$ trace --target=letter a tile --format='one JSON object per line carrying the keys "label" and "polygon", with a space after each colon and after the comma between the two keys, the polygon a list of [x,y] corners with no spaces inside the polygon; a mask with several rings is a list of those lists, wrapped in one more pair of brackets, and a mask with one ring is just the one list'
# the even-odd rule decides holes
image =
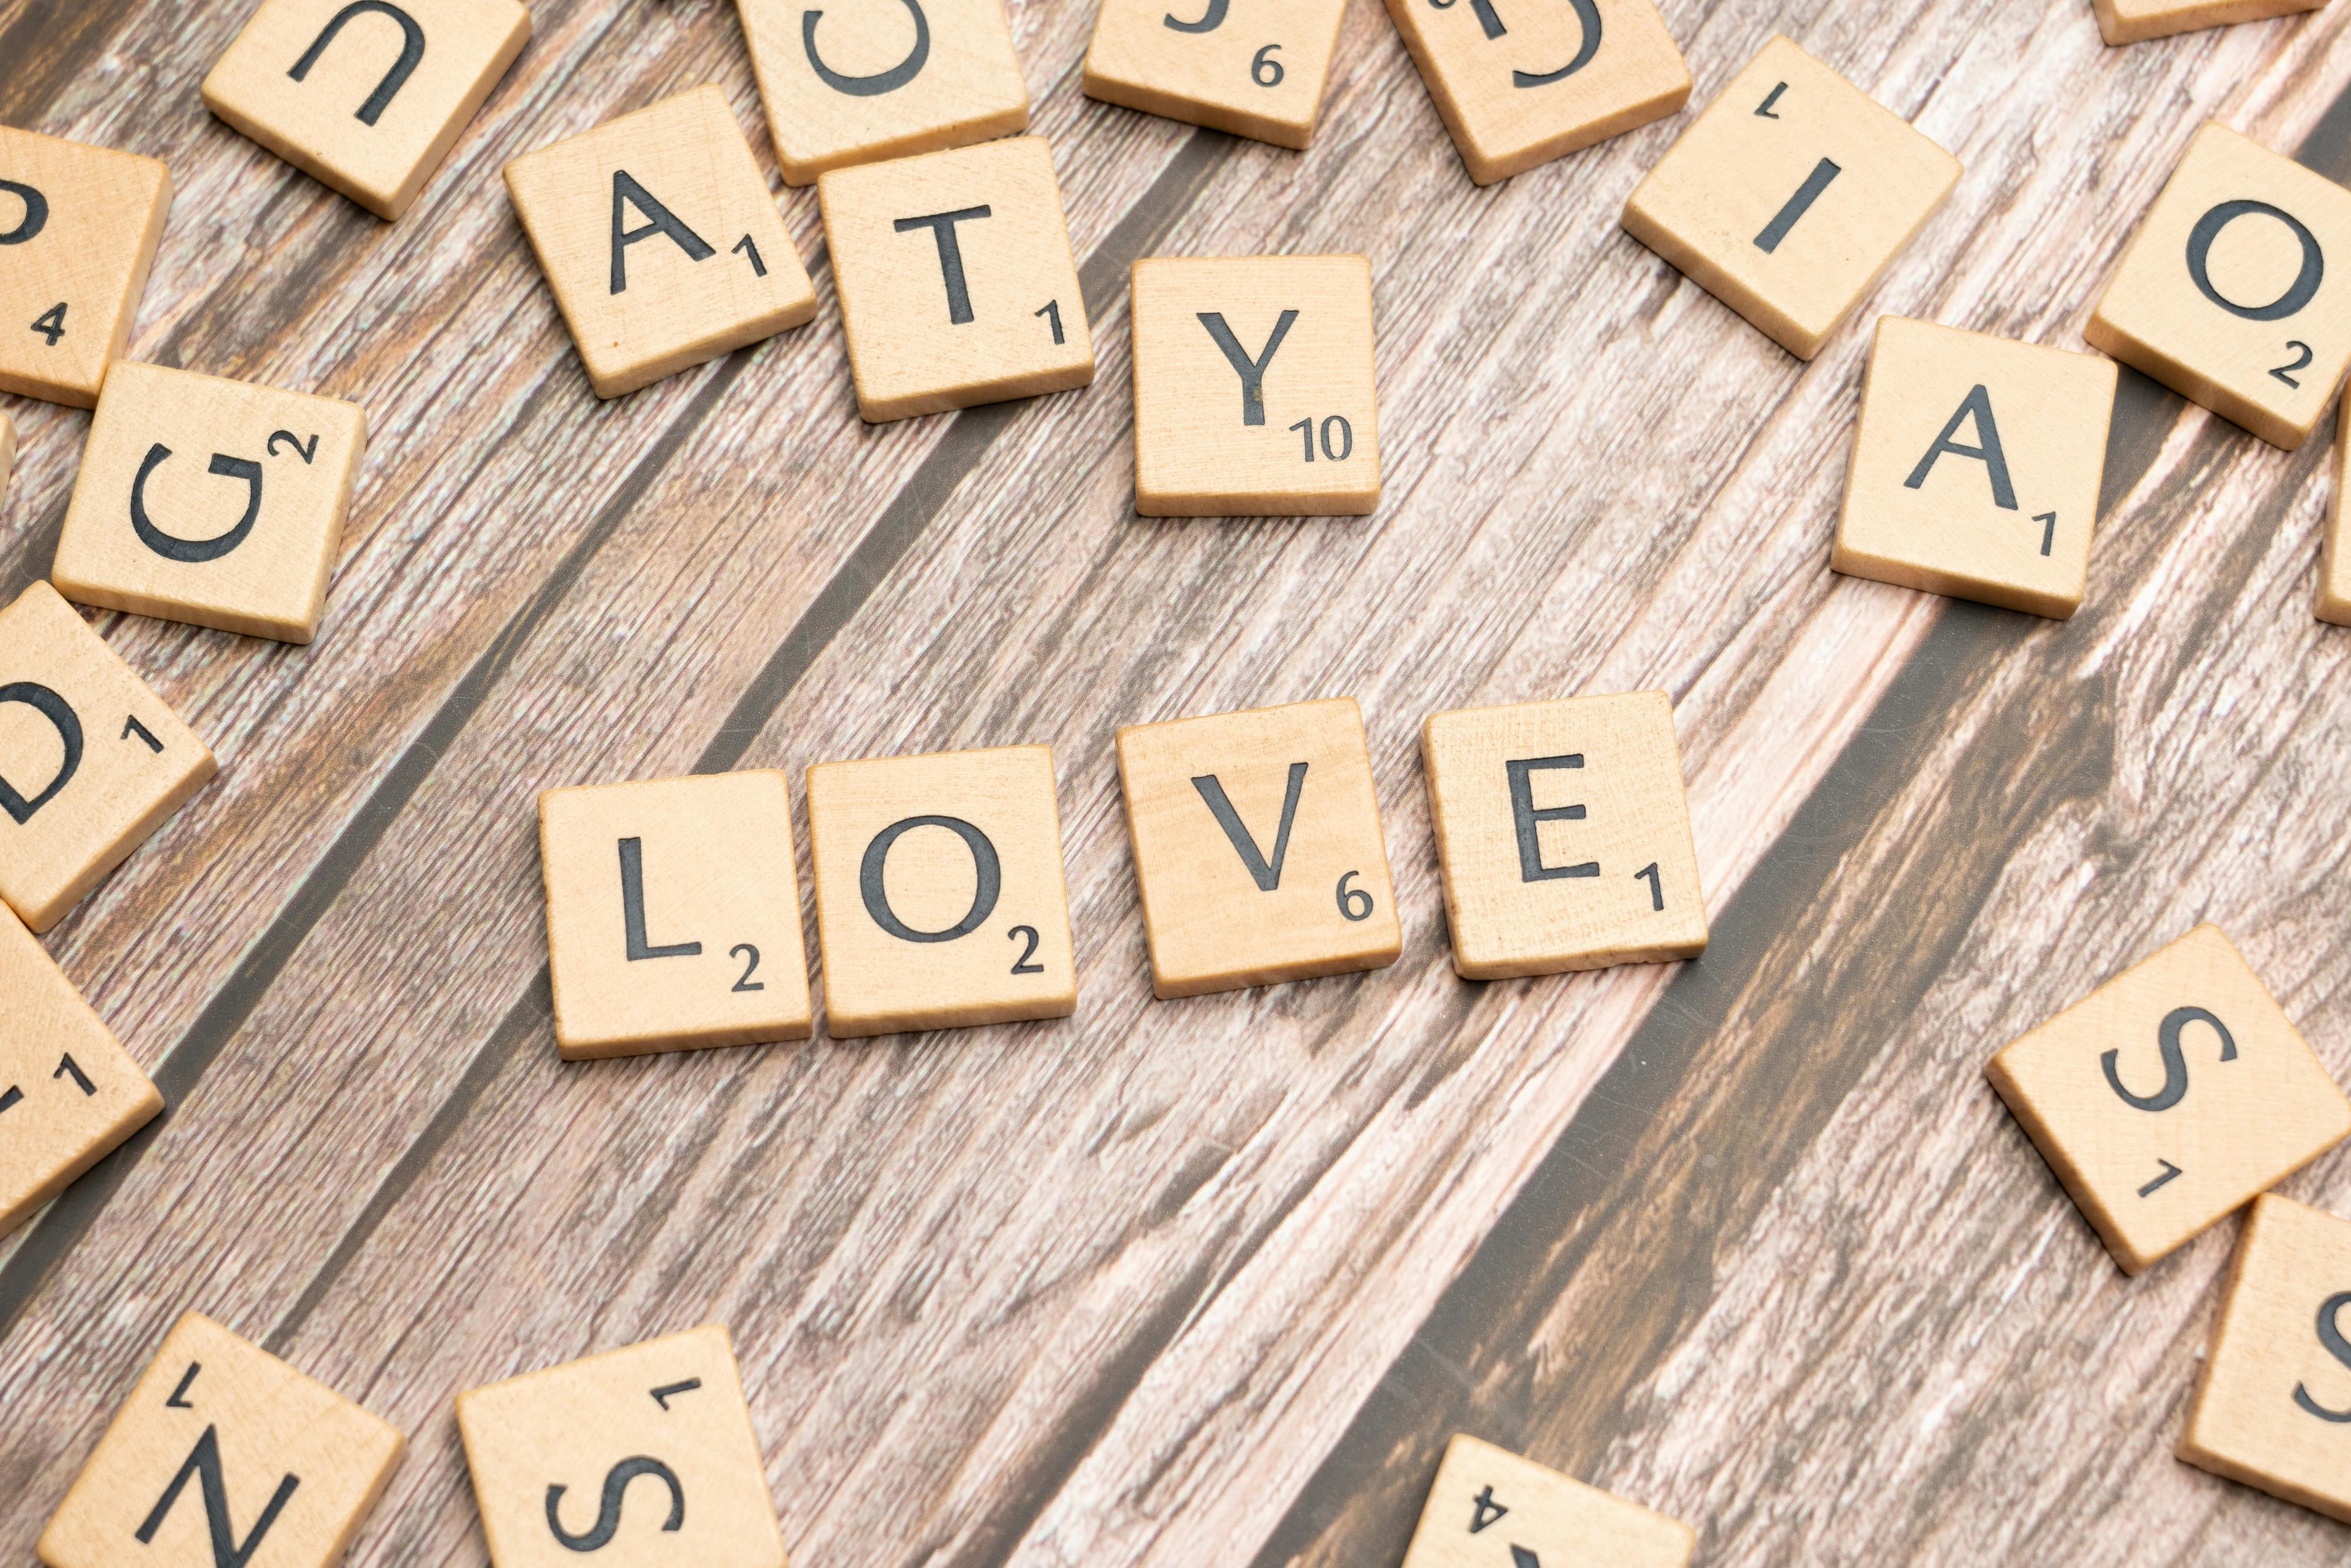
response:
{"label": "letter a tile", "polygon": [[2323,548],[2319,600],[2316,613],[2320,620],[2340,625],[2351,625],[2351,547],[2346,544],[2346,480],[2351,474],[2346,459],[2351,459],[2351,396],[2343,400],[2339,414],[2335,465],[2335,490]]}
{"label": "letter a tile", "polygon": [[2328,0],[2095,0],[2095,9],[2103,37],[2109,46],[2126,45],[2202,28],[2252,21],[2320,9]]}
{"label": "letter a tile", "polygon": [[1361,712],[1353,698],[1343,698],[1125,727],[1116,736],[1120,771],[1151,954],[1155,995],[1164,999],[1385,967],[1400,956],[1400,929]]}
{"label": "letter a tile", "polygon": [[1961,172],[1959,161],[1788,39],[1775,37],[1699,117],[1635,191],[1622,214],[1625,229],[1797,357],[1812,360],[1945,198]]}
{"label": "letter a tile", "polygon": [[406,1450],[403,1437],[388,1424],[199,1313],[189,1312],[171,1331],[41,1537],[37,1552],[48,1568],[220,1568],[223,1563],[252,1563],[256,1568],[326,1568],[340,1561],[371,1511]]}
{"label": "letter a tile", "polygon": [[201,97],[214,114],[267,150],[386,220],[397,219],[406,211],[522,49],[532,31],[528,12],[509,0],[266,0],[206,77]]}
{"label": "letter a tile", "polygon": [[2138,1273],[2351,1134],[2351,1104],[2245,962],[2217,927],[2207,924],[2176,941],[1998,1052],[1987,1066],[1991,1082],[2126,1273]]}
{"label": "letter a tile", "polygon": [[827,173],[818,186],[862,416],[873,423],[1085,386],[1094,379],[1094,356],[1050,150],[1042,138],[1026,137]]}
{"label": "letter a tile", "polygon": [[0,909],[0,1238],[161,1112],[162,1095],[15,915]]}
{"label": "letter a tile", "polygon": [[60,538],[52,578],[60,592],[78,602],[298,643],[315,637],[363,455],[366,419],[358,403],[127,361],[118,365],[100,401]]}
{"label": "letter a tile", "polygon": [[1370,267],[1364,256],[1332,256],[1144,259],[1132,268],[1137,509],[1144,516],[1363,515],[1377,507],[1380,481]]}
{"label": "letter a tile", "polygon": [[1387,0],[1389,11],[1474,182],[1485,185],[1675,113],[1686,104],[1693,85],[1687,68],[1651,0],[1474,0],[1438,6],[1427,0]]}
{"label": "letter a tile", "polygon": [[2327,258],[2351,258],[2351,191],[2216,122],[2201,127],[2131,243],[2084,332],[2093,345],[2281,448],[2295,449],[2309,436],[2351,362],[2351,268]]}
{"label": "letter a tile", "polygon": [[0,615],[0,896],[35,933],[48,929],[217,770],[210,751],[47,583],[37,581]]}
{"label": "letter a tile", "polygon": [[1228,0],[1205,0],[1179,6],[1165,0],[1102,0],[1085,61],[1082,90],[1096,99],[1294,149],[1308,147],[1317,120],[1343,8],[1343,0],[1249,0],[1237,16]]}
{"label": "letter a tile", "polygon": [[1837,571],[2053,617],[2071,616],[2082,601],[2118,373],[2113,362],[2096,356],[2011,341],[1900,318],[1883,317],[1876,330],[1831,566]]}
{"label": "letter a tile", "polygon": [[585,1560],[610,1568],[785,1568],[786,1555],[727,1330],[714,1324],[517,1377],[456,1396],[457,1421],[494,1568],[568,1568]]}
{"label": "letter a tile", "polygon": [[1029,125],[1029,99],[1001,0],[737,0],[737,7],[785,183],[805,187],[829,170],[962,146],[1019,133]]}
{"label": "letter a tile", "polygon": [[540,830],[557,1037],[561,1055],[571,1060],[804,1039],[810,1035],[810,1008],[786,775],[773,769],[552,790],[539,796]]}
{"label": "letter a tile", "polygon": [[1696,956],[1707,945],[1708,932],[1669,698],[1654,690],[1437,714],[1423,727],[1423,754],[1458,973],[1468,979],[1492,979]]}
{"label": "letter a tile", "polygon": [[172,200],[172,175],[161,162],[0,126],[0,391],[84,408],[94,407],[110,365],[125,350]]}
{"label": "letter a tile", "polygon": [[1686,1568],[1695,1549],[1695,1534],[1689,1526],[1533,1463],[1471,1436],[1460,1433],[1451,1437],[1402,1568]]}
{"label": "letter a tile", "polygon": [[504,170],[508,190],[600,398],[616,397],[810,320],[816,310],[815,292],[777,206],[723,92],[705,85],[509,162]]}
{"label": "letter a tile", "polygon": [[2179,1459],[2351,1523],[2351,1323],[2342,1316],[2351,1305],[2351,1222],[2273,1194],[2256,1198],[2238,1244],[2198,1393],[2177,1451]]}
{"label": "letter a tile", "polygon": [[830,1035],[838,1038],[1069,1016],[1075,1009],[1076,989],[1051,749],[1034,746],[822,764],[809,768],[807,789]]}

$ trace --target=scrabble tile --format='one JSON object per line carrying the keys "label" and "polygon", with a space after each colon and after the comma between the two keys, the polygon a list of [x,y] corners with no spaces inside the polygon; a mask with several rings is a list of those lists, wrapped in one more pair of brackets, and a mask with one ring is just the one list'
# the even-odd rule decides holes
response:
{"label": "scrabble tile", "polygon": [[1095,373],[1089,328],[1048,144],[1040,138],[1016,139],[827,173],[819,182],[819,193],[862,416],[874,423],[1088,385]]}
{"label": "scrabble tile", "polygon": [[612,398],[810,321],[817,308],[813,287],[723,92],[705,85],[510,162],[504,169],[508,190],[600,398]]}
{"label": "scrabble tile", "polygon": [[2256,1198],[2238,1243],[2198,1392],[2177,1452],[2180,1459],[2351,1523],[2351,1323],[2341,1315],[2351,1303],[2351,1222],[2273,1194]]}
{"label": "scrabble tile", "polygon": [[805,1039],[812,1029],[787,777],[778,770],[751,771],[552,790],[538,799],[557,1038],[562,1056],[573,1060]]}
{"label": "scrabble tile", "polygon": [[2208,924],[2175,941],[2000,1051],[1987,1066],[1990,1080],[2126,1273],[2144,1270],[2351,1133],[2351,1104],[2225,936]]}
{"label": "scrabble tile", "polygon": [[826,171],[1016,135],[1027,128],[1030,104],[1001,0],[837,0],[815,6],[798,0],[737,0],[737,7],[785,183],[805,187]]}
{"label": "scrabble tile", "polygon": [[1402,1568],[1685,1568],[1695,1549],[1695,1533],[1688,1525],[1564,1476],[1464,1433],[1451,1437]]}
{"label": "scrabble tile", "polygon": [[1361,712],[1353,698],[1343,698],[1124,727],[1116,734],[1119,767],[1150,949],[1155,993],[1163,999],[1385,967],[1400,955],[1400,929]]}
{"label": "scrabble tile", "polygon": [[2215,122],[2202,126],[2126,250],[2084,332],[2091,344],[2276,445],[2292,450],[2306,440],[2351,363],[2351,282],[2343,265],[2326,267],[2325,256],[2351,257],[2351,191]]}
{"label": "scrabble tile", "polygon": [[784,1568],[786,1558],[760,1452],[726,1328],[713,1324],[524,1375],[457,1396],[456,1416],[494,1568],[560,1568],[588,1559],[610,1568],[692,1563],[696,1568]]}
{"label": "scrabble tile", "polygon": [[2346,466],[2346,458],[2351,458],[2351,396],[2341,401],[2335,462],[2335,490],[2325,535],[2322,560],[2317,618],[2335,624],[2351,625],[2351,549],[2345,548],[2346,480],[2351,477],[2351,466]]}
{"label": "scrabble tile", "polygon": [[1370,267],[1361,256],[1143,259],[1132,270],[1137,511],[1144,516],[1363,515],[1378,505],[1380,479]]}
{"label": "scrabble tile", "polygon": [[0,910],[0,1238],[4,1236],[162,1110],[161,1094],[22,924],[6,910]]}
{"label": "scrabble tile", "polygon": [[1789,40],[1775,37],[1698,118],[1634,192],[1622,214],[1625,229],[1798,357],[1812,360],[1948,194],[1962,170],[1957,159]]}
{"label": "scrabble tile", "polygon": [[1083,68],[1083,91],[1096,99],[1294,149],[1308,147],[1317,120],[1343,8],[1343,0],[1252,0],[1236,19],[1227,0],[1102,0]]}
{"label": "scrabble tile", "polygon": [[35,582],[0,615],[0,896],[35,933],[47,930],[217,771],[209,749],[47,582]]}
{"label": "scrabble tile", "polygon": [[1051,751],[1044,746],[820,764],[808,769],[807,789],[829,1031],[835,1038],[1069,1016],[1075,1009],[1075,978]]}
{"label": "scrabble tile", "polygon": [[16,456],[16,436],[13,423],[5,413],[0,413],[0,501],[5,499]]}
{"label": "scrabble tile", "polygon": [[2095,10],[2103,37],[2108,45],[2126,45],[2193,30],[2320,9],[2328,0],[2095,0]]}
{"label": "scrabble tile", "polygon": [[1388,0],[1388,9],[1475,183],[1488,184],[1674,113],[1685,106],[1693,85],[1687,68],[1651,0]]}
{"label": "scrabble tile", "polygon": [[252,1563],[256,1568],[323,1568],[339,1562],[370,1514],[405,1452],[403,1436],[381,1419],[201,1314],[190,1311],[172,1329],[39,1540],[37,1552],[48,1568],[117,1568],[134,1563],[160,1568],[209,1568]]}
{"label": "scrabble tile", "polygon": [[358,403],[126,361],[117,366],[100,400],[57,548],[51,578],[61,593],[78,602],[298,643],[308,643],[316,634],[363,454],[366,419]]}
{"label": "scrabble tile", "polygon": [[1437,713],[1423,727],[1423,755],[1457,971],[1467,979],[1492,979],[1695,956],[1705,949],[1708,932],[1668,697],[1650,691]]}
{"label": "scrabble tile", "polygon": [[1841,572],[2057,618],[2071,616],[2082,601],[2118,374],[2114,362],[2096,356],[2017,342],[1900,318],[1883,317],[1876,330],[1831,566]]}
{"label": "scrabble tile", "polygon": [[274,153],[387,221],[402,215],[531,36],[529,13],[513,0],[265,0],[202,84],[202,99],[212,113]]}
{"label": "scrabble tile", "polygon": [[110,366],[126,348],[172,203],[170,171],[160,162],[0,126],[0,391],[85,408],[94,407]]}

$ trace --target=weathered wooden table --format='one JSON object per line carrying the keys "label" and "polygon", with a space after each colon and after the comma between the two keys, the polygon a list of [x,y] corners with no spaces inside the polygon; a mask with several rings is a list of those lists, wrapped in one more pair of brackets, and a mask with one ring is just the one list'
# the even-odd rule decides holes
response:
{"label": "weathered wooden table", "polygon": [[[2351,8],[2108,50],[2082,0],[1665,0],[1705,100],[1774,30],[1785,30],[1962,156],[1968,173],[1857,320],[1807,368],[1626,238],[1615,214],[1683,118],[1481,191],[1470,185],[1384,14],[1351,8],[1317,144],[1302,156],[1089,102],[1077,91],[1090,5],[1012,0],[1040,131],[1053,140],[1102,361],[1091,391],[871,429],[856,419],[811,192],[785,197],[825,302],[817,324],[608,405],[593,399],[498,180],[504,160],[684,87],[716,80],[769,158],[737,23],[726,0],[538,0],[536,40],[412,214],[385,226],[209,119],[196,88],[250,7],[183,0],[8,0],[0,5],[0,120],[166,158],[180,189],[133,356],[364,400],[372,446],[321,639],[305,650],[116,615],[102,632],[217,747],[223,774],[47,940],[171,1100],[170,1113],[0,1249],[0,1558],[18,1563],[173,1316],[197,1305],[401,1425],[415,1448],[354,1553],[366,1565],[485,1560],[449,1403],[459,1388],[715,1318],[732,1326],[795,1561],[800,1565],[1395,1563],[1447,1434],[1468,1429],[1695,1522],[1707,1563],[2333,1562],[2351,1535],[2170,1458],[2236,1229],[2230,1221],[2135,1282],[2118,1273],[1982,1079],[1996,1047],[2201,918],[2229,930],[2340,1077],[2351,1077],[2351,636],[2310,613],[2331,444],[2282,455],[2126,371],[2086,608],[2064,624],[1834,577],[1825,567],[1871,317],[1895,311],[2070,347],[2123,243],[2199,122],[2212,116],[2351,179]],[[546,786],[758,765],[816,760],[1019,741],[1057,747],[1082,992],[1066,1023],[562,1065],[551,1038],[533,799]],[[1439,707],[1657,685],[1676,699],[1715,938],[1698,963],[1481,986],[1452,975],[1416,751],[1418,723]],[[1111,746],[1118,724],[1345,693],[1365,706],[1405,925],[1405,958],[1385,972],[1177,1003],[1153,1002]],[[1125,276],[1140,255],[1364,250],[1375,272],[1388,499],[1371,520],[1144,522],[1133,515]],[[47,570],[88,416],[16,402],[25,456],[0,517],[1,592]],[[2351,1155],[2337,1151],[2284,1190],[2351,1211]]]}

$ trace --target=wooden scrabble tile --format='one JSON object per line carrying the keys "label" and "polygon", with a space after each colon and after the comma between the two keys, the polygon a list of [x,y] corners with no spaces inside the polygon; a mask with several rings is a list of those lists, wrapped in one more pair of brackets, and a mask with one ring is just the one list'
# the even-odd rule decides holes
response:
{"label": "wooden scrabble tile", "polygon": [[2058,618],[2071,616],[2082,601],[2119,371],[2101,357],[2017,342],[1895,317],[1883,317],[1876,330],[1831,566],[1837,571]]}
{"label": "wooden scrabble tile", "polygon": [[600,398],[612,398],[809,321],[817,308],[813,287],[723,92],[705,85],[510,162],[504,170],[508,190]]}
{"label": "wooden scrabble tile", "polygon": [[1458,1433],[1450,1439],[1402,1568],[1685,1568],[1695,1548],[1695,1531],[1687,1525],[1552,1470],[1476,1437]]}
{"label": "wooden scrabble tile", "polygon": [[1377,507],[1380,479],[1370,267],[1362,256],[1143,259],[1132,271],[1137,511],[1145,516],[1363,515]]}
{"label": "wooden scrabble tile", "polygon": [[1962,170],[1958,160],[1785,37],[1774,37],[1698,118],[1634,192],[1622,214],[1626,230],[1800,359],[1812,360],[1948,194]]}
{"label": "wooden scrabble tile", "polygon": [[1990,1080],[2126,1273],[2137,1274],[2351,1133],[2351,1104],[2225,936],[2208,924],[2175,941],[2000,1051],[1987,1066]]}
{"label": "wooden scrabble tile", "polygon": [[36,582],[0,615],[0,896],[34,932],[45,931],[217,771],[209,749],[47,582]]}
{"label": "wooden scrabble tile", "polygon": [[2351,1523],[2351,1325],[2341,1315],[2351,1303],[2351,1222],[2272,1193],[2256,1198],[2238,1243],[2197,1396],[2177,1451],[2180,1459]]}
{"label": "wooden scrabble tile", "polygon": [[515,0],[265,0],[202,84],[202,99],[214,115],[274,153],[387,221],[402,215],[531,36],[529,13]]}
{"label": "wooden scrabble tile", "polygon": [[173,197],[170,171],[160,162],[0,126],[0,391],[85,408],[94,407],[110,366],[125,350]]}
{"label": "wooden scrabble tile", "polygon": [[819,180],[820,198],[862,416],[874,423],[1088,385],[1095,371],[1088,324],[1048,144],[1041,137],[1016,139],[834,172]]}
{"label": "wooden scrabble tile", "polygon": [[1051,750],[1033,746],[822,764],[809,768],[807,789],[829,1031],[835,1038],[1069,1016],[1075,1009],[1076,990]]}
{"label": "wooden scrabble tile", "polygon": [[1650,691],[1437,713],[1423,727],[1423,755],[1457,971],[1467,979],[1491,979],[1695,956],[1705,949],[1708,934],[1668,697]]}
{"label": "wooden scrabble tile", "polygon": [[339,1562],[380,1498],[406,1449],[402,1434],[365,1410],[199,1313],[189,1312],[172,1329],[39,1540],[37,1552],[48,1568],[118,1568],[131,1563],[163,1568],[210,1568],[251,1563],[257,1568],[323,1568]]}
{"label": "wooden scrabble tile", "polygon": [[1488,184],[1674,113],[1685,106],[1693,85],[1687,68],[1651,0],[1470,0],[1465,5],[1430,0],[1388,0],[1387,8],[1475,183]]}
{"label": "wooden scrabble tile", "polygon": [[163,1103],[158,1091],[16,916],[0,909],[0,1238],[161,1112]]}
{"label": "wooden scrabble tile", "polygon": [[51,578],[60,592],[76,601],[298,643],[308,643],[316,634],[363,454],[366,421],[360,404],[126,361],[117,366],[100,400],[58,544]]}
{"label": "wooden scrabble tile", "polygon": [[1351,697],[1124,727],[1116,734],[1119,767],[1150,949],[1155,994],[1163,999],[1385,967],[1400,955],[1400,929],[1361,712]]}
{"label": "wooden scrabble tile", "polygon": [[2084,331],[2091,344],[2276,445],[2292,450],[2307,438],[2351,363],[2351,280],[2325,256],[2351,257],[2351,191],[2222,126],[2202,126],[2132,241]]}
{"label": "wooden scrabble tile", "polygon": [[751,771],[552,790],[538,799],[557,1038],[562,1056],[573,1060],[805,1039],[812,1028],[787,780],[779,770]]}
{"label": "wooden scrabble tile", "polygon": [[2317,616],[2324,622],[2351,626],[2351,549],[2344,541],[2346,479],[2351,479],[2351,465],[2346,465],[2346,458],[2351,458],[2351,397],[2346,397],[2340,407],[2335,464],[2335,489],[2323,549]]}
{"label": "wooden scrabble tile", "polygon": [[1016,135],[1029,125],[1029,100],[1001,0],[838,0],[814,6],[799,0],[736,0],[785,183],[805,187],[827,171]]}
{"label": "wooden scrabble tile", "polygon": [[2125,45],[2194,30],[2320,9],[2328,0],[2095,0],[2095,9],[2103,37],[2109,46]]}
{"label": "wooden scrabble tile", "polygon": [[1317,120],[1344,5],[1343,0],[1255,0],[1235,19],[1228,0],[1173,4],[1168,0],[1102,0],[1084,65],[1082,90],[1096,99],[1294,149],[1308,147]]}
{"label": "wooden scrabble tile", "polygon": [[494,1568],[559,1568],[589,1559],[611,1568],[693,1563],[697,1568],[784,1568],[786,1558],[761,1456],[726,1328],[714,1324],[567,1364],[457,1395],[456,1416]]}
{"label": "wooden scrabble tile", "polygon": [[16,437],[13,423],[5,413],[0,413],[0,501],[5,498],[16,455]]}

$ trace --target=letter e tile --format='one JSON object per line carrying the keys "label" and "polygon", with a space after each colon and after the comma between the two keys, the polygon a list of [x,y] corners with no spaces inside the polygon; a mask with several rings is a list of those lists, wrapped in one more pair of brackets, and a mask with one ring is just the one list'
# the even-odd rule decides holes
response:
{"label": "letter e tile", "polygon": [[0,1238],[161,1112],[163,1103],[158,1091],[15,915],[0,908]]}
{"label": "letter e tile", "polygon": [[204,81],[202,98],[213,114],[272,152],[387,221],[402,216],[501,79],[531,35],[530,15],[514,0],[265,0]]}
{"label": "letter e tile", "polygon": [[2118,373],[2111,360],[2018,342],[1900,318],[1883,317],[1876,330],[1831,566],[1837,571],[2053,617],[2071,616],[2083,598]]}
{"label": "letter e tile", "polygon": [[1686,1568],[1695,1548],[1695,1533],[1688,1525],[1564,1476],[1467,1434],[1456,1434],[1449,1442],[1416,1530],[1404,1558],[1403,1568]]}
{"label": "letter e tile", "polygon": [[811,1032],[810,1008],[787,780],[779,770],[748,771],[551,790],[539,797],[541,843],[557,1036],[561,1055],[571,1060],[804,1039]]}
{"label": "letter e tile", "polygon": [[2351,1222],[2272,1193],[2255,1199],[2239,1240],[2198,1392],[2177,1452],[2179,1459],[2351,1523],[2351,1325],[2342,1315],[2351,1305]]}
{"label": "letter e tile", "polygon": [[1076,1007],[1076,989],[1051,750],[1033,746],[820,764],[808,769],[807,788],[829,1033],[838,1038],[1069,1016]]}
{"label": "letter e tile", "polygon": [[2084,331],[2089,343],[2279,447],[2294,450],[2309,436],[2351,364],[2351,278],[2326,258],[2351,256],[2351,191],[2218,123],[2200,127],[2126,252]]}
{"label": "letter e tile", "polygon": [[94,407],[109,370],[127,345],[173,196],[170,172],[161,162],[0,126],[0,391],[83,408]]}
{"label": "letter e tile", "polygon": [[367,418],[358,403],[126,361],[116,367],[99,403],[60,538],[51,578],[62,594],[79,602],[300,644],[316,636],[363,456]]}
{"label": "letter e tile", "polygon": [[1960,162],[1912,126],[1784,37],[1774,37],[1692,124],[1634,192],[1623,212],[1627,231],[1800,359],[1812,360],[1942,202],[1961,172]]}
{"label": "letter e tile", "polygon": [[47,930],[217,770],[210,751],[47,582],[36,582],[0,615],[0,896],[35,933]]}
{"label": "letter e tile", "polygon": [[1687,104],[1693,80],[1652,0],[1478,0],[1439,6],[1421,0],[1388,0],[1388,10],[1475,183],[1485,185],[1675,113]]}
{"label": "letter e tile", "polygon": [[1655,690],[1436,714],[1423,727],[1423,755],[1458,973],[1468,979],[1492,979],[1695,956],[1706,947],[1708,932],[1669,698]]}
{"label": "letter e tile", "polygon": [[1379,503],[1380,476],[1370,266],[1361,256],[1144,259],[1132,272],[1137,512],[1145,516],[1364,515]]}
{"label": "letter e tile", "polygon": [[1119,767],[1150,949],[1155,995],[1164,999],[1380,967],[1394,963],[1400,953],[1400,929],[1361,712],[1353,698],[1343,698],[1124,727],[1117,735]]}
{"label": "letter e tile", "polygon": [[39,1540],[37,1554],[49,1568],[120,1568],[130,1563],[165,1568],[216,1568],[225,1561],[282,1568],[326,1568],[342,1559],[406,1451],[402,1435],[381,1419],[199,1313],[189,1312],[172,1329]]}
{"label": "letter e tile", "polygon": [[1029,99],[1001,0],[737,0],[737,7],[784,179],[790,185],[806,186],[829,170],[953,148],[1019,133],[1029,125]]}
{"label": "letter e tile", "polygon": [[2179,938],[2001,1051],[1987,1065],[1988,1077],[2125,1272],[2136,1275],[2351,1134],[2351,1104],[2241,956],[2218,928],[2206,924]]}
{"label": "letter e tile", "polygon": [[1096,365],[1049,145],[1042,138],[1024,137],[828,172],[818,185],[861,414],[874,423],[1089,385]]}
{"label": "letter e tile", "polygon": [[690,1563],[695,1568],[783,1568],[787,1558],[727,1330],[710,1324],[459,1394],[455,1413],[494,1568],[568,1568],[584,1559],[613,1568],[651,1568]]}
{"label": "letter e tile", "polygon": [[600,398],[617,397],[810,320],[817,308],[814,288],[724,93],[706,84],[509,162],[504,170],[508,191]]}

